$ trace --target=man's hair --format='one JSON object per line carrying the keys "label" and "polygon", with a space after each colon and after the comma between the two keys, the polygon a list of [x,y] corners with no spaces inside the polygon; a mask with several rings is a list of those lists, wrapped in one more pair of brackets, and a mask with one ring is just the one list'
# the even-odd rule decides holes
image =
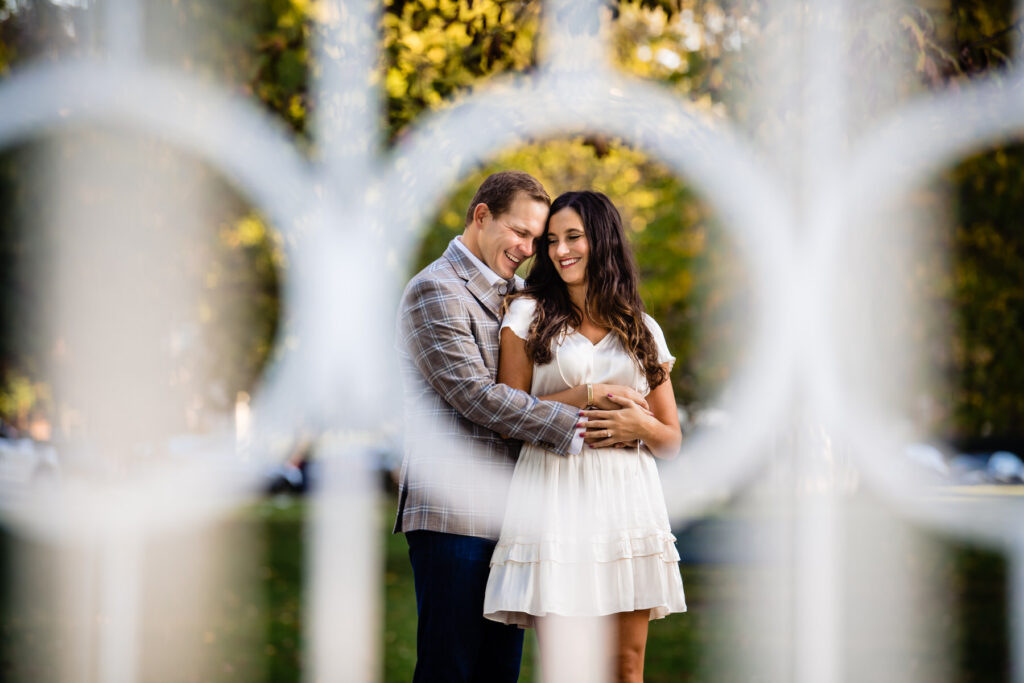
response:
{"label": "man's hair", "polygon": [[540,182],[528,173],[513,170],[495,173],[489,176],[479,187],[470,204],[466,217],[466,226],[472,222],[475,209],[481,203],[486,204],[492,215],[496,217],[506,212],[519,193],[523,193],[531,199],[543,203],[548,207],[551,202],[550,197]]}

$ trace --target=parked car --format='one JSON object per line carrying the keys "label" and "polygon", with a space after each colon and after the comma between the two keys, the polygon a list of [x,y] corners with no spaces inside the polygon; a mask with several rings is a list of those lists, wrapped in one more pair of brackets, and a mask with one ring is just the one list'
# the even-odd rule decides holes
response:
{"label": "parked car", "polygon": [[0,486],[21,485],[32,485],[56,479],[61,471],[55,447],[49,444],[35,441],[29,438],[0,438]]}
{"label": "parked car", "polygon": [[1017,485],[1024,484],[1024,465],[1018,455],[1008,451],[997,451],[989,453],[963,453],[955,455],[950,462],[951,477],[953,483],[965,485],[988,484],[1000,484]]}

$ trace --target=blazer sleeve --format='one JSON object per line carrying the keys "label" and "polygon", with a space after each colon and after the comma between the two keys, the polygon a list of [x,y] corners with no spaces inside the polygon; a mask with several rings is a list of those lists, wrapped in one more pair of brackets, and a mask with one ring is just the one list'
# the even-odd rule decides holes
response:
{"label": "blazer sleeve", "polygon": [[440,396],[465,418],[494,432],[532,443],[558,453],[569,452],[578,417],[577,409],[556,402],[542,401],[527,393],[493,381],[472,331],[472,318],[460,296],[447,290],[437,281],[425,279],[411,284],[403,299],[400,341],[420,374]]}

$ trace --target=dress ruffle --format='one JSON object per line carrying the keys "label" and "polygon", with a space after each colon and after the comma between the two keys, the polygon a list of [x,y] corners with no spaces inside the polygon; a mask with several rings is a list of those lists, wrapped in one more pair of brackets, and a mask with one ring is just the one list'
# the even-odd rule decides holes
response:
{"label": "dress ruffle", "polygon": [[619,449],[589,449],[582,455],[560,456],[529,445],[524,446],[512,481],[502,533],[491,559],[491,571],[485,594],[484,611],[488,619],[524,627],[533,627],[536,617],[554,614],[565,616],[594,616],[648,609],[652,620],[686,610],[676,539],[670,529],[656,466],[649,453]]}
{"label": "dress ruffle", "polygon": [[650,620],[659,619],[673,612],[684,612],[687,608],[677,561],[667,561],[662,555],[655,554],[610,562],[586,563],[564,563],[554,562],[526,563],[508,562],[493,565],[485,594],[485,618],[522,627],[534,627],[536,618],[553,614],[572,617],[597,616],[640,610],[650,610]]}
{"label": "dress ruffle", "polygon": [[664,562],[678,562],[680,558],[675,545],[676,538],[670,533],[661,532],[644,536],[624,536],[613,539],[593,539],[581,543],[578,539],[554,538],[539,540],[524,538],[502,539],[494,550],[491,561],[492,566],[509,562],[524,563],[555,562],[565,564],[589,561],[604,563],[658,555]]}

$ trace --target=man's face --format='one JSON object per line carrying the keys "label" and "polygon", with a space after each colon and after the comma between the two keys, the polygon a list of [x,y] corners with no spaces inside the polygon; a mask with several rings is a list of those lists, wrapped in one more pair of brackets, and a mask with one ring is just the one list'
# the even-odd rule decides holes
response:
{"label": "man's face", "polygon": [[498,216],[492,215],[488,209],[477,224],[480,230],[478,242],[484,263],[505,280],[511,278],[522,261],[534,253],[534,243],[543,233],[549,207],[544,203],[537,201],[520,192],[505,213]]}

